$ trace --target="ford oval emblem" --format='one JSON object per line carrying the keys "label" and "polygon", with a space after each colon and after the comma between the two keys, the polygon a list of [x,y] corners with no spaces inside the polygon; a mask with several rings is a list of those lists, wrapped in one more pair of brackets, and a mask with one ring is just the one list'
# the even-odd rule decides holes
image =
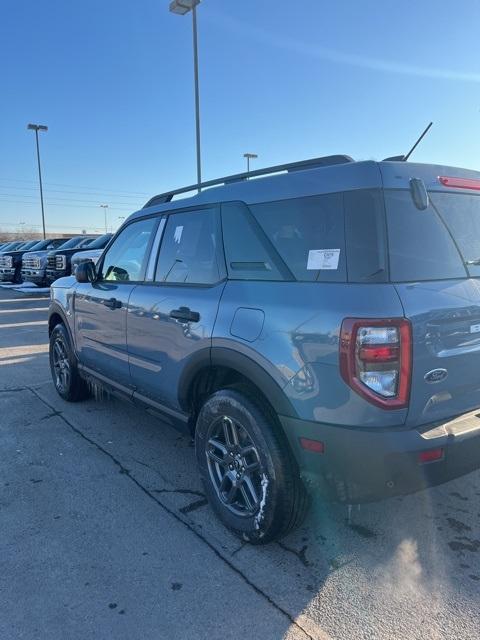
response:
{"label": "ford oval emblem", "polygon": [[442,368],[438,368],[430,371],[425,374],[424,378],[426,382],[431,384],[440,382],[446,379],[448,373],[446,369]]}

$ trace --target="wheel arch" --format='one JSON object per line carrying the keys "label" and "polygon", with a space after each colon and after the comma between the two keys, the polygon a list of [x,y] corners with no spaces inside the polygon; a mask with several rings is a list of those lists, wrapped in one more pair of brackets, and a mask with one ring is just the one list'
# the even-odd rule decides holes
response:
{"label": "wheel arch", "polygon": [[217,390],[224,388],[241,385],[245,385],[277,414],[293,417],[298,417],[292,405],[283,390],[270,374],[262,366],[246,355],[235,350],[219,347],[213,347],[207,354],[205,349],[201,357],[196,357],[181,377],[179,387],[179,403],[182,409],[190,414],[193,425],[203,400]]}

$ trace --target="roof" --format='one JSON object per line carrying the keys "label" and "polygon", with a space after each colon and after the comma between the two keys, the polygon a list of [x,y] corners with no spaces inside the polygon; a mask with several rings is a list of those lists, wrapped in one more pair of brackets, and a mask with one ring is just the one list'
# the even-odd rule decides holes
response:
{"label": "roof", "polygon": [[[231,201],[240,201],[250,204],[359,189],[376,188],[408,188],[410,177],[418,177],[424,179],[429,189],[435,183],[438,187],[438,175],[446,175],[479,178],[480,173],[464,169],[439,165],[413,163],[400,161],[354,161],[349,156],[338,155],[287,164],[230,176],[202,183],[202,191],[197,193],[197,184],[171,191],[152,197],[140,211],[133,213],[129,220],[144,216],[150,213],[160,213],[173,210]],[[190,197],[183,197],[173,200],[175,196],[193,193]]]}

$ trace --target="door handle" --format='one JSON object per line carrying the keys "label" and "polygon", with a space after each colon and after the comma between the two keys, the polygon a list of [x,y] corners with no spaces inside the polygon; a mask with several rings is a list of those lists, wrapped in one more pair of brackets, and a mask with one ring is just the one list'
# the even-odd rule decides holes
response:
{"label": "door handle", "polygon": [[123,303],[115,298],[110,298],[112,299],[104,300],[103,302],[104,306],[105,306],[113,310],[114,309],[121,308]]}
{"label": "door handle", "polygon": [[200,320],[200,316],[199,312],[192,311],[187,307],[181,307],[178,309],[171,310],[169,316],[175,319],[186,322],[197,322]]}

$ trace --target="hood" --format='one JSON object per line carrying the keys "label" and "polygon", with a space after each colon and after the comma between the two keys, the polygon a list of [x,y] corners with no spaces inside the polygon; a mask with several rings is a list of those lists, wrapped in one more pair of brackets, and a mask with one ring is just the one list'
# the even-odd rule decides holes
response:
{"label": "hood", "polygon": [[46,256],[49,252],[51,250],[42,250],[38,251],[28,251],[24,253],[24,257],[42,257]]}
{"label": "hood", "polygon": [[51,285],[51,288],[60,289],[72,288],[73,286],[77,284],[76,278],[73,276],[66,276],[58,279]]}

